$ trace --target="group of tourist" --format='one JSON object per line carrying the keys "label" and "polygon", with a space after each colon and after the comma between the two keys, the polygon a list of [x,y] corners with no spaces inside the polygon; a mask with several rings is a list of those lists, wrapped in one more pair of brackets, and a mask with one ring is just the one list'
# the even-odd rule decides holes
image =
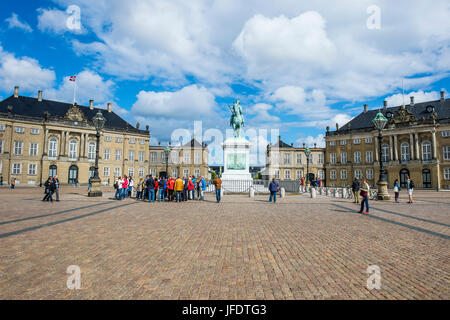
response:
{"label": "group of tourist", "polygon": [[45,195],[42,201],[48,201],[53,202],[53,195],[57,196],[56,197],[55,201],[59,202],[59,195],[60,183],[57,175],[53,177],[50,176],[44,184],[45,191]]}
{"label": "group of tourist", "polygon": [[[361,197],[361,205],[359,213],[369,214],[369,203],[370,187],[366,180],[367,179],[363,179],[362,185],[359,180],[356,176],[352,183],[352,190],[354,201],[354,203],[359,204],[360,202],[360,195]],[[413,204],[413,191],[415,186],[413,180],[408,176],[406,176],[406,186],[408,193],[409,200],[408,203]],[[398,179],[396,179],[393,185],[393,189],[395,196],[395,202],[398,203],[399,195],[401,190],[400,185]],[[366,209],[364,212],[364,208]]]}
{"label": "group of tourist", "polygon": [[[203,176],[196,178],[195,176],[171,178],[162,177],[155,178],[151,175],[148,175],[144,178],[140,178],[139,181],[135,182],[132,177],[118,177],[114,184],[115,191],[115,199],[120,200],[132,197],[133,192],[136,200],[152,202],[158,201],[159,202],[182,202],[190,200],[199,200],[204,201],[204,193],[207,187],[207,183]],[[220,178],[213,180],[213,183],[219,191],[219,195],[216,201],[220,202],[220,195],[221,181]]]}

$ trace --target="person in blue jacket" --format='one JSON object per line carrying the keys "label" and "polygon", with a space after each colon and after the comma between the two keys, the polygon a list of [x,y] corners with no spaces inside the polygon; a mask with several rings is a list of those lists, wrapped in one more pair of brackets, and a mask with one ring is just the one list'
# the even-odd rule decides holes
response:
{"label": "person in blue jacket", "polygon": [[273,178],[269,185],[270,196],[269,201],[270,202],[272,202],[272,198],[274,201],[275,204],[276,202],[276,196],[279,188],[279,184],[277,183],[275,178]]}

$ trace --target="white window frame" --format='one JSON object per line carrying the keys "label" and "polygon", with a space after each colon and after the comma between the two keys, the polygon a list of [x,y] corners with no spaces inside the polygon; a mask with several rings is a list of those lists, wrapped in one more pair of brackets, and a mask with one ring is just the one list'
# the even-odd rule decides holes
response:
{"label": "white window frame", "polygon": [[296,164],[302,164],[302,155],[301,153],[297,153],[296,156]]}
{"label": "white window frame", "polygon": [[110,175],[110,167],[103,167],[103,177],[109,177]]}
{"label": "white window frame", "polygon": [[354,139],[353,142],[354,145],[358,145],[361,144],[361,139]]}
{"label": "white window frame", "polygon": [[3,152],[3,141],[4,140],[0,139],[0,154],[4,153]]}
{"label": "white window frame", "polygon": [[340,176],[341,180],[347,180],[347,171],[346,169],[342,169],[340,172]]}
{"label": "white window frame", "polygon": [[56,159],[58,154],[58,141],[55,137],[49,139],[48,148],[48,157],[52,159]]}
{"label": "white window frame", "polygon": [[299,180],[303,177],[303,170],[296,170],[296,179]]}
{"label": "white window frame", "polygon": [[128,170],[128,177],[134,177],[134,167],[129,167]]}
{"label": "white window frame", "polygon": [[346,164],[347,162],[347,152],[342,152],[340,155],[340,160],[341,164]]}
{"label": "white window frame", "polygon": [[354,154],[354,162],[358,164],[361,163],[361,152],[359,151],[355,151]]}
{"label": "white window frame", "polygon": [[30,131],[31,134],[35,135],[39,135],[40,131],[40,129],[38,128],[31,128]]}
{"label": "white window frame", "polygon": [[361,169],[355,169],[354,174],[354,176],[360,180],[364,179],[363,178],[363,174]]}
{"label": "white window frame", "polygon": [[88,160],[91,161],[95,161],[96,153],[96,142],[92,141],[88,143]]}
{"label": "white window frame", "polygon": [[366,151],[366,163],[373,163],[373,152],[371,151]]}
{"label": "white window frame", "polygon": [[31,156],[37,156],[39,151],[39,144],[34,142],[32,142],[30,143],[29,154]]}
{"label": "white window frame", "polygon": [[115,167],[114,170],[114,176],[117,177],[121,176],[121,168],[119,167]]}
{"label": "white window frame", "polygon": [[78,152],[78,141],[75,139],[73,139],[69,141],[69,156],[68,154],[69,160],[77,160]]}
{"label": "white window frame", "polygon": [[139,151],[138,156],[139,163],[140,162],[145,162],[145,152],[143,151]]}
{"label": "white window frame", "polygon": [[444,180],[450,180],[450,168],[444,168]]}
{"label": "white window frame", "polygon": [[22,134],[25,132],[25,128],[23,127],[15,127],[15,133]]}
{"label": "white window frame", "polygon": [[201,164],[201,152],[194,152],[194,164]]}
{"label": "white window frame", "polygon": [[390,152],[388,144],[382,144],[381,153],[380,158],[383,163],[386,163],[390,161],[390,157],[389,152]]}
{"label": "white window frame", "polygon": [[366,176],[367,180],[373,180],[374,178],[374,173],[373,169],[366,169]]}
{"label": "white window frame", "polygon": [[152,151],[151,153],[150,151],[150,162],[152,163],[156,163],[157,161],[157,152]]}
{"label": "white window frame", "polygon": [[442,137],[450,137],[450,130],[444,130],[446,131],[442,131]]}
{"label": "white window frame", "polygon": [[336,146],[336,141],[334,140],[330,141],[329,140],[329,145],[332,146]]}
{"label": "white window frame", "polygon": [[336,160],[337,154],[335,153],[330,153],[330,164],[336,164]]}
{"label": "white window frame", "polygon": [[105,142],[110,142],[111,141],[111,137],[109,136],[105,136],[104,139]]}
{"label": "white window frame", "polygon": [[23,155],[23,142],[21,141],[14,141],[14,155],[19,156]]}
{"label": "white window frame", "polygon": [[371,144],[373,141],[374,140],[370,137],[366,138],[365,139],[365,143],[367,144]]}
{"label": "white window frame", "polygon": [[342,146],[347,144],[347,141],[345,140],[340,140],[340,145]]}
{"label": "white window frame", "polygon": [[130,161],[134,161],[135,157],[135,153],[134,150],[129,150],[128,160]]}
{"label": "white window frame", "polygon": [[426,141],[422,142],[422,157],[423,161],[431,161],[432,159],[431,143],[429,141]]}
{"label": "white window frame", "polygon": [[22,163],[12,163],[12,171],[11,169],[12,175],[21,175],[22,173]]}
{"label": "white window frame", "polygon": [[30,176],[37,175],[37,164],[35,163],[29,163],[28,166],[28,175]]}
{"label": "white window frame", "polygon": [[404,142],[400,144],[401,156],[401,161],[410,161],[411,157],[410,156],[410,147],[409,143],[405,142]]}
{"label": "white window frame", "polygon": [[105,148],[104,151],[104,160],[108,161],[109,159],[110,161],[110,150],[109,148]]}
{"label": "white window frame", "polygon": [[115,160],[117,161],[121,161],[122,159],[122,150],[120,149],[115,149]]}
{"label": "white window frame", "polygon": [[276,179],[280,179],[280,170],[275,170],[275,175],[274,175]]}
{"label": "white window frame", "polygon": [[284,179],[289,180],[291,179],[291,172],[288,168],[288,170],[284,170]]}
{"label": "white window frame", "polygon": [[318,155],[318,164],[324,164],[324,154],[320,153]]}
{"label": "white window frame", "polygon": [[138,174],[140,178],[144,177],[145,173],[145,168],[142,168],[142,167],[138,169]]}
{"label": "white window frame", "polygon": [[332,169],[331,171],[330,169],[330,180],[336,180],[337,174],[336,170]]}
{"label": "white window frame", "polygon": [[450,146],[444,146],[443,149],[443,159],[446,160],[450,160]]}

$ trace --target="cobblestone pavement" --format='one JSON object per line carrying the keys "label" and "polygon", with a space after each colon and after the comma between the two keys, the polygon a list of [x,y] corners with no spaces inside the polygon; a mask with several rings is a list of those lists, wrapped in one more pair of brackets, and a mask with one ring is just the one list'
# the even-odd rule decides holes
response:
{"label": "cobblestone pavement", "polygon": [[[13,190],[3,189],[0,195],[0,299],[280,299],[450,299],[450,192],[417,192],[415,205],[408,205],[403,193],[402,203],[371,201],[371,214],[367,216],[357,214],[357,206],[347,200],[322,197],[311,199],[304,195],[290,195],[274,204],[268,203],[266,195],[251,199],[243,195],[225,196],[222,203],[216,204],[211,194],[205,202],[169,203],[144,203],[129,199],[121,201],[108,200],[109,193],[99,200],[86,197],[84,188],[65,188],[59,202],[41,203],[42,190],[31,188]],[[81,290],[68,290],[66,283],[69,276],[66,271],[71,264],[81,268]],[[378,265],[381,271],[381,290],[369,290],[366,285],[369,275],[366,271],[370,265]]]}

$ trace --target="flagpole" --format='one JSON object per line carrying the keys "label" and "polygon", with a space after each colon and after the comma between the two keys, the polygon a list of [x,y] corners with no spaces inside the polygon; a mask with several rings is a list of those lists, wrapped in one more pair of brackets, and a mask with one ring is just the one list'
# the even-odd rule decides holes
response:
{"label": "flagpole", "polygon": [[74,82],[74,104],[73,102],[74,106],[76,102],[76,79]]}

